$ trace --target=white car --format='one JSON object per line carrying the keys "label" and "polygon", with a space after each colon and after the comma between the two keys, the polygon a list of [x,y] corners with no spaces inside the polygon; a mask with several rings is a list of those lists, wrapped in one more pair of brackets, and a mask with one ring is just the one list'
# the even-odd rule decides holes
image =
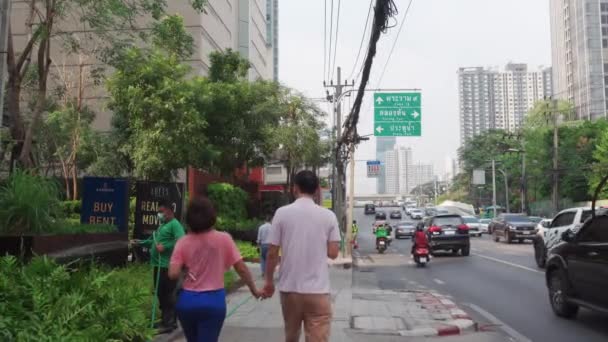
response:
{"label": "white car", "polygon": [[537,230],[534,241],[535,260],[538,266],[539,267],[543,268],[547,260],[547,252],[556,245],[561,242],[562,233],[569,229],[575,232],[580,228],[587,218],[591,217],[591,208],[585,207],[579,207],[577,208],[572,208],[561,211],[552,219],[550,225],[541,229],[537,225]]}
{"label": "white car", "polygon": [[420,209],[411,209],[410,211],[410,215],[412,219],[422,219],[424,215],[424,212]]}
{"label": "white car", "polygon": [[480,232],[483,234],[488,234],[489,232],[489,228],[488,230],[489,225],[492,220],[490,219],[480,219]]}
{"label": "white car", "polygon": [[480,220],[477,217],[473,216],[462,216],[463,219],[465,223],[469,228],[469,234],[470,236],[474,236],[481,237],[482,233],[480,228],[481,226]]}

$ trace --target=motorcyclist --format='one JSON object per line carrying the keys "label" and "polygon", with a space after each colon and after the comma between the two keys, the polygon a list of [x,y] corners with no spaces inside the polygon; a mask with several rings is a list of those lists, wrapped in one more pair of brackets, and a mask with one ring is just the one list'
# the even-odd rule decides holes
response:
{"label": "motorcyclist", "polygon": [[375,230],[376,242],[376,247],[378,244],[379,239],[383,238],[387,240],[388,243],[389,235],[389,231],[385,223],[384,224],[378,225]]}
{"label": "motorcyclist", "polygon": [[429,244],[427,236],[425,232],[424,233],[424,229],[423,225],[418,225],[416,229],[416,231],[413,237],[413,242],[412,247],[411,254],[414,254],[416,248],[428,248]]}

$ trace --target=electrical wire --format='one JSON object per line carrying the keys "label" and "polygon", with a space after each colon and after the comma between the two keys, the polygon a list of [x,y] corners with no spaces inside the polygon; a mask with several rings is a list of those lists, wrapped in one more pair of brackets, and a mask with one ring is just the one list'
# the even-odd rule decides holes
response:
{"label": "electrical wire", "polygon": [[336,65],[337,48],[338,42],[339,26],[340,12],[341,4],[341,0],[338,0],[337,16],[336,23],[336,35],[335,39],[333,64],[331,68],[331,75],[330,79],[333,79]]}
{"label": "electrical wire", "polygon": [[[359,49],[356,57],[355,62],[353,65],[353,68],[348,78],[348,79],[352,79],[358,63],[365,39],[365,35],[367,31],[369,21],[373,6],[373,0],[370,0],[370,2],[367,16],[365,24],[363,33],[361,39]],[[361,69],[360,68],[359,74],[358,72],[357,79],[359,77]]]}
{"label": "electrical wire", "polygon": [[[330,68],[331,66],[332,44],[333,34],[333,17],[334,1],[332,0],[331,3],[330,18],[330,22],[329,43],[329,53],[327,57],[328,65]],[[330,75],[330,69],[328,69],[327,72],[327,77],[330,81],[331,80]]]}
{"label": "electrical wire", "polygon": [[400,34],[402,30],[405,25],[406,19],[410,10],[413,0],[410,0],[404,14],[402,21],[398,30],[397,35],[394,41],[388,56],[377,84],[377,88],[379,88],[386,70],[389,63],[394,50],[397,44]]}

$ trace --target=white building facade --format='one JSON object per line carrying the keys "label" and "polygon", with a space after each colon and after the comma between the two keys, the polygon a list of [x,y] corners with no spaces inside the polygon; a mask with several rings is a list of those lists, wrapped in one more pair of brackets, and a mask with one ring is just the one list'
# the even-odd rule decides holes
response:
{"label": "white building facade", "polygon": [[550,15],[554,94],[555,98],[569,101],[574,105],[575,119],[593,120],[607,117],[608,95],[608,0],[550,0]]}

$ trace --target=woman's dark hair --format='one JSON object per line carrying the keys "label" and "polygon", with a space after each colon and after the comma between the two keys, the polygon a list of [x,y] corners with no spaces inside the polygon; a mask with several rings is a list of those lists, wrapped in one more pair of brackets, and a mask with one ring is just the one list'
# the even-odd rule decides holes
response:
{"label": "woman's dark hair", "polygon": [[199,233],[208,231],[215,226],[217,215],[213,205],[209,199],[204,197],[198,197],[191,200],[187,209],[186,222],[192,232]]}

